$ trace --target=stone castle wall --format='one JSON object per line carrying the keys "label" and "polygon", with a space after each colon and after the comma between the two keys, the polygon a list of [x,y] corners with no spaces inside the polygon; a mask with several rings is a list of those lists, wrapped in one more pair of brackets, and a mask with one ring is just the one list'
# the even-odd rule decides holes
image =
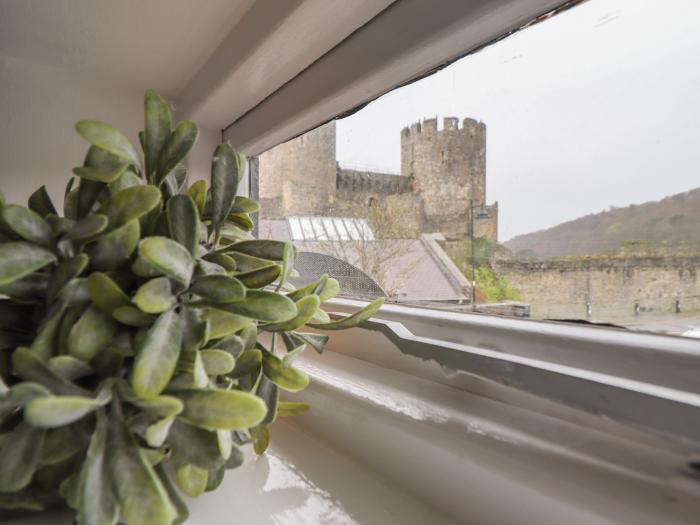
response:
{"label": "stone castle wall", "polygon": [[458,119],[452,117],[443,119],[443,130],[438,130],[437,119],[429,119],[405,128],[401,131],[401,171],[403,175],[414,177],[414,190],[424,197],[425,221],[428,230],[442,233],[446,238],[464,238],[469,234],[469,207],[485,206],[486,166],[486,125],[473,119],[464,119],[460,128]]}
{"label": "stone castle wall", "polygon": [[485,212],[482,217],[475,217],[474,228],[475,235],[497,239],[498,205],[485,205],[485,154],[486,128],[484,123],[465,118],[461,126],[457,118],[444,118],[444,129],[437,131],[437,119],[430,119],[404,129],[401,134],[401,175],[344,169],[337,165],[335,157],[336,123],[331,122],[262,154],[259,161],[260,198],[264,216],[268,218],[284,218],[291,215],[325,215],[369,217],[371,206],[379,206],[396,225],[392,234],[416,238],[422,233],[438,232],[449,238],[465,238],[469,232],[469,210]]}
{"label": "stone castle wall", "polygon": [[700,267],[700,256],[588,257],[536,260],[496,259],[493,269],[520,292],[523,300],[531,305],[531,316],[538,318],[585,318],[587,314],[587,303],[590,302],[594,319],[622,317],[633,315],[636,302],[642,312],[669,313],[675,311],[675,300],[679,299],[682,311],[700,311],[700,279],[697,272]]}
{"label": "stone castle wall", "polygon": [[259,193],[262,207],[266,217],[285,217],[289,215],[323,215],[332,204],[335,197],[336,175],[336,162],[335,155],[336,133],[335,123],[324,125],[274,148],[259,156]]}

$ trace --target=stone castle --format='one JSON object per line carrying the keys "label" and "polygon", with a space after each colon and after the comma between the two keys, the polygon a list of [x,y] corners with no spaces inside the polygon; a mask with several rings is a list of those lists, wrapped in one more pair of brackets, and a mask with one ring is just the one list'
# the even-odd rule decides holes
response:
{"label": "stone castle", "polygon": [[401,175],[396,174],[341,168],[336,159],[336,125],[333,121],[277,147],[259,156],[259,195],[266,218],[272,219],[293,216],[326,216],[367,218],[373,206],[377,206],[383,216],[395,218],[394,236],[405,238],[417,238],[423,233],[440,233],[448,240],[466,239],[470,234],[470,214],[473,221],[474,236],[497,240],[498,222],[498,203],[486,205],[486,125],[468,117],[460,124],[458,118],[448,117],[443,120],[443,128],[439,130],[437,119],[428,119],[401,130]]}

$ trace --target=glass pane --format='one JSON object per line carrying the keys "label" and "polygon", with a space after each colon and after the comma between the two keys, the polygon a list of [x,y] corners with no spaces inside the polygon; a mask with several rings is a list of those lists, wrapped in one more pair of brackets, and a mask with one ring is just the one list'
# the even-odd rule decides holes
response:
{"label": "glass pane", "polygon": [[[700,3],[672,0],[663,3],[628,0],[589,0],[523,29],[449,65],[438,72],[386,94],[350,116],[325,124],[260,156],[261,220],[269,224],[292,216],[313,217],[302,219],[303,243],[292,220],[288,225],[301,251],[323,253],[357,268],[391,300],[403,304],[645,330],[700,337],[700,183],[697,176],[700,152],[700,33],[696,28]],[[347,277],[346,294],[369,289]]]}

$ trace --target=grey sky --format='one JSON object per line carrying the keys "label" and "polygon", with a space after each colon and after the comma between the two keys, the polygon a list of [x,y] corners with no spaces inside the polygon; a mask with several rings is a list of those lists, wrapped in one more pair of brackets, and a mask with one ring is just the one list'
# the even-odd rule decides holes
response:
{"label": "grey sky", "polygon": [[700,16],[700,2],[693,0],[593,0],[517,34],[455,64],[433,76],[386,95],[353,116],[338,122],[338,161],[398,169],[400,165],[400,128],[421,118],[450,116],[478,118],[487,124],[487,201],[500,201],[500,241],[615,206],[645,202],[700,186],[700,33],[696,27]]}

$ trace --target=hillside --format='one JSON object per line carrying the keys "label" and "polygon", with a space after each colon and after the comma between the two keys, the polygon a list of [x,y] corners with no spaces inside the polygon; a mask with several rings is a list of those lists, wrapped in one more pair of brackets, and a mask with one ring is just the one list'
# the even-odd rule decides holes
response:
{"label": "hillside", "polygon": [[623,248],[630,250],[665,249],[679,252],[700,251],[700,187],[690,191],[670,196],[658,201],[652,201],[584,216],[558,225],[551,228],[515,237],[504,244],[515,254],[546,257],[583,255],[616,252]]}

